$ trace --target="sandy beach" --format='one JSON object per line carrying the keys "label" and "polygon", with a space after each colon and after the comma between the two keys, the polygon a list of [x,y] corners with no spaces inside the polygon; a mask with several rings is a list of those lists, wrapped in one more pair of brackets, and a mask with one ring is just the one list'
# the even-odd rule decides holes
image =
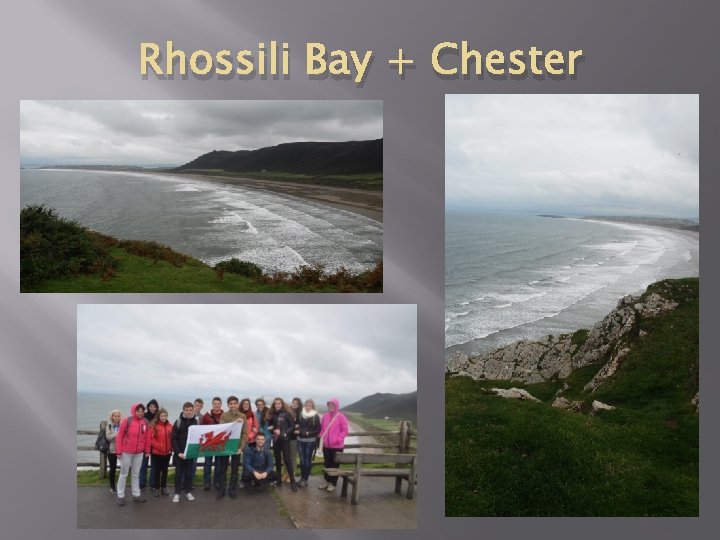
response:
{"label": "sandy beach", "polygon": [[305,184],[272,180],[265,180],[194,174],[184,174],[188,177],[207,182],[246,187],[253,189],[260,189],[289,195],[318,202],[360,214],[380,222],[383,222],[383,193],[378,191]]}

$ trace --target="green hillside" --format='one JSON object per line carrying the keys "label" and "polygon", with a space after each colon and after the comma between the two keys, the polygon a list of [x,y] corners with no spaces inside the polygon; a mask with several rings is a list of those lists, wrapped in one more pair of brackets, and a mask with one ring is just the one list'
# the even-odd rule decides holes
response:
{"label": "green hillside", "polygon": [[[631,338],[630,352],[614,376],[590,394],[582,389],[602,365],[591,365],[574,371],[569,378],[528,386],[506,381],[475,381],[468,378],[446,379],[446,515],[451,516],[698,516],[699,509],[699,416],[691,402],[699,387],[699,283],[697,279],[668,280],[652,286],[670,292],[680,306],[656,318],[641,320],[638,334]],[[518,401],[485,394],[480,390],[491,387],[525,389],[542,402]],[[564,398],[587,402],[581,413],[550,407],[553,400],[566,383],[570,386],[561,392]],[[593,416],[588,410],[593,399],[617,407]]]}
{"label": "green hillside", "polygon": [[290,273],[265,274],[254,264],[234,259],[224,261],[213,267],[155,242],[131,240],[121,240],[89,230],[78,223],[58,217],[53,210],[40,206],[30,206],[21,210],[20,266],[21,292],[364,292],[382,292],[383,268],[380,261],[373,270],[354,275],[342,269],[333,274],[326,274],[320,266],[303,266]]}

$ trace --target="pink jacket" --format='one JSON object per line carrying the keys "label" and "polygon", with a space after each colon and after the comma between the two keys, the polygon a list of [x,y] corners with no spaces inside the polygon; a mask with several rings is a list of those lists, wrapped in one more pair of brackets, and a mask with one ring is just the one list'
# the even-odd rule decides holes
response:
{"label": "pink jacket", "polygon": [[[321,423],[321,434],[323,441],[323,447],[328,448],[339,449],[344,448],[344,441],[349,431],[348,421],[344,414],[339,411],[339,402],[335,397],[328,401],[335,404],[335,413],[328,411],[323,415]],[[337,418],[333,421],[336,416]]]}
{"label": "pink jacket", "polygon": [[116,454],[119,455],[126,453],[134,454],[141,453],[150,453],[152,437],[148,422],[145,418],[139,419],[135,416],[136,408],[140,405],[139,403],[132,406],[130,412],[130,417],[124,418],[121,422],[116,439]]}

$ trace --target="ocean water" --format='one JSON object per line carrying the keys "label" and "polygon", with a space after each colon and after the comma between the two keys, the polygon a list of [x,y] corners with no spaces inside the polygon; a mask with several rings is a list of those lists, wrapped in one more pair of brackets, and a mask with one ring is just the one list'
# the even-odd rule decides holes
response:
{"label": "ocean water", "polygon": [[495,349],[520,339],[538,339],[546,335],[563,333],[590,327],[611,311],[623,295],[639,292],[659,279],[697,276],[699,271],[699,243],[697,234],[657,227],[572,219],[545,218],[533,215],[485,213],[467,210],[447,210],[446,215],[445,273],[445,322],[446,358],[458,350],[473,354]]}
{"label": "ocean water", "polygon": [[321,263],[330,273],[343,266],[355,273],[370,269],[383,257],[383,224],[358,214],[306,200],[265,191],[211,183],[179,176],[129,172],[21,169],[21,205],[42,204],[54,208],[61,216],[75,220],[92,229],[124,239],[155,240],[210,264],[234,257],[257,264],[266,271],[290,271],[301,265]]}

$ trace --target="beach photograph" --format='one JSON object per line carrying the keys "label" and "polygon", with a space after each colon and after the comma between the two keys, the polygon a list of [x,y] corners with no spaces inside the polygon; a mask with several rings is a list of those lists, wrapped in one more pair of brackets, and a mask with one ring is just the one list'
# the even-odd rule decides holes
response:
{"label": "beach photograph", "polygon": [[81,529],[412,529],[416,527],[417,468],[417,309],[415,305],[246,305],[78,304],[77,315],[77,527]]}
{"label": "beach photograph", "polygon": [[382,292],[383,262],[383,119],[382,101],[20,101],[20,292]]}
{"label": "beach photograph", "polygon": [[579,95],[447,95],[445,102],[445,334],[446,479],[445,510],[446,516],[698,516],[699,508],[699,95]]}

